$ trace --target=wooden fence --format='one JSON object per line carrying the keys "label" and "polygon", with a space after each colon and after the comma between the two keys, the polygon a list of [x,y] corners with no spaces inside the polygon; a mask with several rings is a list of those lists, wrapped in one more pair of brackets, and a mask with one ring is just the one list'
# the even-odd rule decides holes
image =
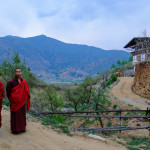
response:
{"label": "wooden fence", "polygon": [[[40,113],[43,115],[52,115],[56,114],[61,115],[68,115],[68,117],[72,117],[85,118],[85,120],[80,126],[76,128],[73,128],[70,130],[75,131],[100,131],[105,132],[116,131],[120,131],[131,130],[144,129],[148,129],[149,131],[149,136],[150,134],[150,108],[147,108],[147,110],[109,110],[91,111],[80,111],[58,112],[50,112]],[[80,128],[86,124],[86,122],[91,118],[119,118],[120,125],[118,126],[120,127],[112,127],[94,128]],[[131,127],[125,126],[127,127],[122,126],[122,118],[135,118],[142,122],[148,122],[149,125],[145,126]],[[143,115],[139,114],[133,115],[128,115],[126,116],[121,114],[124,112],[137,113],[142,112]],[[104,113],[113,113],[111,112],[116,112],[120,115],[104,115]],[[86,115],[83,115],[84,114]]]}

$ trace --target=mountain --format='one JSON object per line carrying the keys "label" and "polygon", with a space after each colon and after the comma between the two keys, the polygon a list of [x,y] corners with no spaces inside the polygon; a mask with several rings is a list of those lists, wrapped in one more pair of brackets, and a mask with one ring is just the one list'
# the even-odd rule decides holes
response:
{"label": "mountain", "polygon": [[129,56],[129,53],[119,50],[105,50],[91,46],[65,43],[55,39],[48,37],[44,35],[32,37],[27,38],[23,38],[15,36],[10,36],[0,37],[0,54],[2,59],[6,53],[9,49],[11,54],[15,50],[19,52],[21,59],[25,59],[27,64],[31,69],[32,72],[36,74],[40,78],[42,78],[50,82],[61,81],[69,81],[80,80],[84,77],[88,75],[92,76],[99,72],[109,69],[114,62],[115,64],[118,59],[123,60],[127,60]]}

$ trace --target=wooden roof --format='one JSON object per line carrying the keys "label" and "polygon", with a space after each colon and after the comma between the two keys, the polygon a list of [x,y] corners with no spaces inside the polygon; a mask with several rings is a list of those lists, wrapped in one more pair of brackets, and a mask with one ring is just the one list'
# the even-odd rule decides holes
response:
{"label": "wooden roof", "polygon": [[129,42],[127,42],[129,43],[125,45],[124,48],[128,48],[138,43],[135,42],[137,41],[135,40],[139,40],[150,39],[150,37],[135,37]]}

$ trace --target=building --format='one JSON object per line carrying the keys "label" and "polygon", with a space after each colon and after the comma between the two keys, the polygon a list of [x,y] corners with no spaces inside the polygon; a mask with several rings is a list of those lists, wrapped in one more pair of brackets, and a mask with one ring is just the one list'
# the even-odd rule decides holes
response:
{"label": "building", "polygon": [[141,61],[150,60],[150,37],[135,37],[125,46],[123,47],[127,49],[126,50],[130,51],[133,56],[133,63],[136,63]]}
{"label": "building", "polygon": [[125,48],[129,51],[130,51],[133,56],[134,74],[134,80],[132,88],[134,92],[138,94],[139,95],[149,98],[150,98],[150,37],[135,37],[125,46],[123,47]]}

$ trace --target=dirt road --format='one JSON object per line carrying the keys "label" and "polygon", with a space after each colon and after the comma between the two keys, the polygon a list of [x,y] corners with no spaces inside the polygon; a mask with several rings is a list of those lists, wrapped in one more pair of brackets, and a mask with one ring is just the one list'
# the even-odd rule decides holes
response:
{"label": "dirt road", "polygon": [[64,134],[58,134],[57,132],[42,125],[39,121],[32,117],[28,117],[27,122],[27,132],[22,134],[16,135],[11,134],[10,131],[10,125],[9,127],[10,118],[9,120],[10,115],[8,110],[4,110],[2,111],[3,121],[3,125],[1,129],[0,130],[0,150],[111,150],[124,150],[125,148],[120,145],[116,144],[112,144],[103,142],[99,140],[95,140],[87,137],[79,136],[75,136],[71,137]]}
{"label": "dirt road", "polygon": [[116,85],[114,87],[111,91],[114,96],[119,100],[128,104],[134,105],[134,106],[139,108],[141,109],[145,109],[149,106],[145,103],[147,100],[147,99],[137,95],[138,94],[133,93],[132,91],[133,79],[135,78],[131,77],[121,77],[119,78],[120,82]]}

